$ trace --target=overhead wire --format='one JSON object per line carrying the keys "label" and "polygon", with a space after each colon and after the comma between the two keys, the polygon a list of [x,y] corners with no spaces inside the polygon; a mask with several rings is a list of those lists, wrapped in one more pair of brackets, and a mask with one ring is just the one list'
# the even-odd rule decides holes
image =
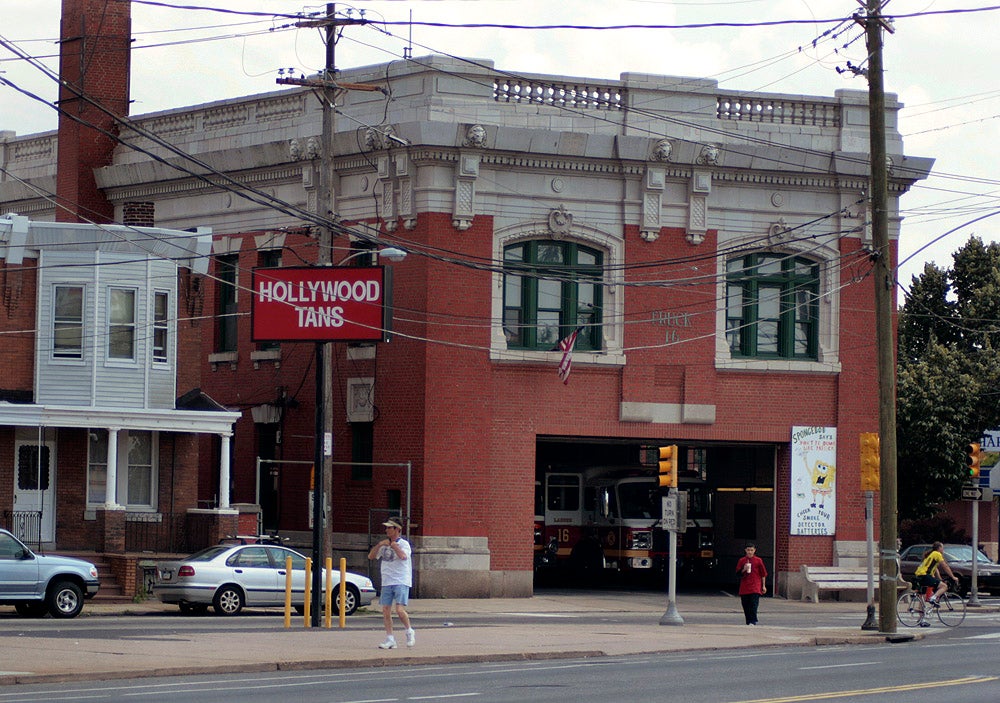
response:
{"label": "overhead wire", "polygon": [[[232,187],[232,184],[230,184],[230,187]],[[262,203],[258,203],[256,204],[260,204]]]}

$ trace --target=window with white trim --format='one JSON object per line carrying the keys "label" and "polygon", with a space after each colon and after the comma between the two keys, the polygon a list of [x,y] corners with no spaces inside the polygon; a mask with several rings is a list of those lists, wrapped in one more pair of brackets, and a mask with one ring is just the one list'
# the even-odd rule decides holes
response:
{"label": "window with white trim", "polygon": [[134,360],[136,351],[136,290],[123,288],[109,288],[109,295],[108,358],[118,360]]}
{"label": "window with white trim", "polygon": [[91,504],[104,504],[106,500],[107,466],[108,456],[108,434],[106,430],[89,430],[87,492],[87,502]]}
{"label": "window with white trim", "polygon": [[559,341],[581,327],[576,343],[577,350],[601,350],[603,253],[595,249],[570,241],[530,240],[506,246],[504,252],[503,324],[508,347],[546,351],[555,349]]}
{"label": "window with white trim", "polygon": [[[138,430],[120,430],[118,434],[117,451],[116,492],[117,502],[129,509],[152,510],[156,509],[158,472],[156,457],[158,452],[158,433]],[[109,434],[106,429],[91,429],[89,433],[88,453],[87,502],[91,506],[102,505],[106,502],[106,488],[108,465],[108,444]]]}
{"label": "window with white trim", "polygon": [[152,361],[158,363],[166,363],[168,359],[169,306],[169,294],[165,292],[155,292],[153,298],[152,345]]}
{"label": "window with white trim", "polygon": [[56,285],[54,289],[53,316],[53,358],[62,359],[82,359],[83,322],[84,318],[84,287],[76,285]]}
{"label": "window with white trim", "polygon": [[146,431],[129,431],[128,436],[127,460],[128,464],[127,473],[126,506],[153,507],[153,433]]}

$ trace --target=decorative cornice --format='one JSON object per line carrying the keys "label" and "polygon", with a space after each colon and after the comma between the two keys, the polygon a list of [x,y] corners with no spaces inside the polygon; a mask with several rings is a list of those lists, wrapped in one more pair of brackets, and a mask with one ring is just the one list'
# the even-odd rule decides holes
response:
{"label": "decorative cornice", "polygon": [[[166,196],[178,196],[226,188],[227,183],[217,177],[209,176],[210,183],[191,177],[169,181],[108,188],[104,191],[112,202],[117,202],[146,199],[153,195]],[[278,168],[247,173],[226,174],[241,184],[259,186],[268,185],[276,185],[301,182],[302,166],[283,166]]]}

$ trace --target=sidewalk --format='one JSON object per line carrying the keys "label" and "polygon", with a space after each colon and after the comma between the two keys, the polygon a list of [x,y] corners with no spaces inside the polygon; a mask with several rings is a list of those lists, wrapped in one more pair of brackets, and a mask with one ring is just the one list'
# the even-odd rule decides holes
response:
{"label": "sidewalk", "polygon": [[[292,628],[285,630],[280,615],[273,617],[273,629],[240,638],[229,632],[192,634],[179,627],[172,631],[162,617],[150,623],[151,634],[129,630],[113,635],[82,634],[78,639],[18,633],[17,624],[31,620],[6,620],[0,639],[0,684],[172,675],[418,664],[609,656],[673,651],[774,646],[884,642],[885,635],[859,629],[865,618],[865,604],[830,602],[814,603],[767,598],[761,604],[761,626],[744,626],[739,599],[722,594],[678,596],[677,609],[685,624],[662,626],[658,623],[666,608],[665,596],[653,593],[574,593],[569,591],[538,595],[528,599],[413,599],[408,609],[417,633],[417,646],[408,649],[399,636],[400,648],[386,651],[375,648],[383,636],[381,613],[375,605],[350,616],[347,629],[322,629],[304,628],[302,617],[294,617]],[[139,604],[109,605],[88,603],[79,620],[65,622],[66,630],[77,624],[92,626],[103,616],[177,611],[175,607],[153,601]],[[464,614],[509,614],[518,621],[471,627],[450,622]],[[627,624],[604,621],[593,616],[603,613],[632,614]],[[835,615],[836,626],[818,627],[817,617]],[[916,632],[900,627],[900,635],[921,637],[928,631]],[[769,615],[774,621],[797,623],[793,626],[767,623]]]}

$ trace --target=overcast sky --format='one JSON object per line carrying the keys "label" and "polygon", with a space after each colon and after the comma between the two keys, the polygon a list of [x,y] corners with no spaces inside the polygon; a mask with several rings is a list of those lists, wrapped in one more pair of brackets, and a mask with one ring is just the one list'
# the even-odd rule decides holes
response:
{"label": "overcast sky", "polygon": [[[400,59],[412,37],[412,56],[440,53],[491,60],[506,71],[616,79],[623,71],[716,79],[723,89],[831,96],[841,87],[867,91],[867,82],[844,68],[865,64],[865,47],[860,26],[835,22],[859,9],[858,0],[622,0],[411,0],[336,3],[340,12],[352,7],[374,21],[517,24],[638,25],[805,22],[771,26],[601,30],[453,29],[396,24],[346,27],[335,51],[340,69]],[[897,16],[894,34],[885,35],[885,86],[904,103],[900,126],[907,155],[936,158],[934,174],[902,198],[903,216],[900,282],[905,289],[927,260],[950,267],[952,253],[974,234],[988,241],[1000,240],[1000,216],[969,222],[1000,211],[1000,86],[998,82],[1000,11],[956,12],[992,6],[985,0],[887,0],[884,13]],[[305,5],[291,0],[162,0],[162,4],[187,5],[188,9],[133,4],[134,55],[131,87],[132,115],[273,90],[279,67],[309,74],[322,66],[324,51],[317,30],[288,28],[289,21],[189,9],[195,6],[243,11],[291,13],[322,10],[326,4]],[[0,0],[0,36],[55,69],[61,0]],[[20,135],[56,128],[55,110],[0,84],[0,130],[13,130]],[[56,97],[54,82],[0,47],[0,73],[6,79],[50,101]],[[192,42],[201,37],[224,37],[210,41]]]}

